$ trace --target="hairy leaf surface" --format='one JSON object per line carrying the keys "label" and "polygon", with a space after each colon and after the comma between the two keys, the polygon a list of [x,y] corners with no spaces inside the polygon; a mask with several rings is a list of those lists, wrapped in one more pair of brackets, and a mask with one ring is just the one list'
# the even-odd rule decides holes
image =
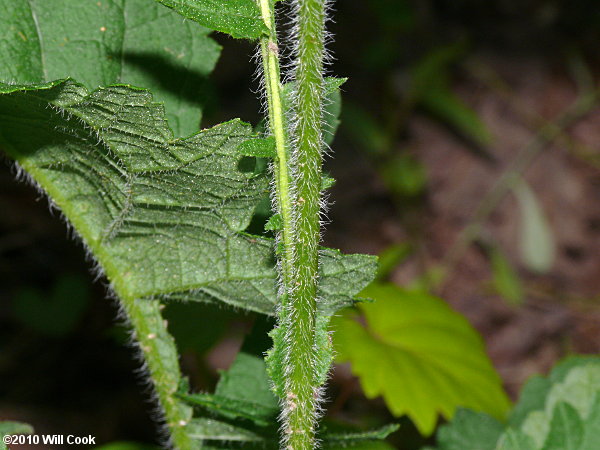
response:
{"label": "hairy leaf surface", "polygon": [[211,29],[229,34],[235,38],[255,39],[268,32],[255,0],[156,0],[164,5],[174,10],[183,16]]}
{"label": "hairy leaf surface", "polygon": [[209,30],[191,21],[182,21],[178,14],[149,0],[80,0],[34,0],[24,1],[0,0],[0,29],[3,37],[0,41],[0,81],[11,83],[41,83],[69,77],[76,79],[89,90],[119,82],[152,89],[156,101],[164,102],[168,121],[177,136],[188,135],[198,130],[207,76],[213,70],[220,53],[220,46],[208,36]]}
{"label": "hairy leaf surface", "polygon": [[509,407],[509,402],[501,387],[500,379],[485,353],[484,346],[479,336],[462,316],[453,311],[440,299],[418,292],[408,292],[390,284],[377,283],[368,287],[362,294],[376,301],[372,303],[365,303],[358,305],[366,319],[366,329],[348,315],[333,320],[334,338],[340,361],[351,361],[353,373],[359,377],[365,394],[370,398],[382,395],[392,413],[398,416],[407,414],[423,434],[430,434],[434,429],[439,412],[446,418],[452,417],[457,407],[461,406],[485,411],[502,418]]}
{"label": "hairy leaf surface", "polygon": [[[267,314],[273,314],[276,301],[276,280],[272,240],[240,233],[247,227],[255,207],[266,191],[268,182],[265,176],[238,170],[242,155],[237,149],[246,139],[255,138],[249,125],[236,120],[203,131],[186,139],[174,139],[164,117],[162,107],[154,103],[149,92],[125,86],[113,86],[88,93],[84,86],[71,81],[35,86],[0,85],[0,144],[41,186],[61,209],[97,259],[120,296],[134,298],[173,294],[178,299],[221,302]],[[343,255],[336,251],[324,249],[320,292],[323,298],[321,310],[326,315],[351,302],[354,296],[373,278],[375,259],[365,255]]]}

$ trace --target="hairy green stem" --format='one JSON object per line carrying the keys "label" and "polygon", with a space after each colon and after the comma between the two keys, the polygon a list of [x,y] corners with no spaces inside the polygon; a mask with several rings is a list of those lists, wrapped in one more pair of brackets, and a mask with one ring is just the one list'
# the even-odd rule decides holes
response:
{"label": "hairy green stem", "polygon": [[294,126],[296,178],[297,195],[294,221],[295,225],[294,238],[296,245],[294,272],[295,284],[291,305],[289,364],[289,373],[286,390],[293,401],[287,414],[288,438],[288,449],[307,450],[315,446],[316,409],[319,398],[320,377],[316,370],[316,322],[318,274],[318,249],[320,237],[320,218],[323,138],[322,133],[322,120],[324,80],[323,74],[324,31],[325,9],[324,0],[297,0],[296,10],[297,42],[296,52],[297,56],[295,74],[296,88],[294,108],[295,118]]}

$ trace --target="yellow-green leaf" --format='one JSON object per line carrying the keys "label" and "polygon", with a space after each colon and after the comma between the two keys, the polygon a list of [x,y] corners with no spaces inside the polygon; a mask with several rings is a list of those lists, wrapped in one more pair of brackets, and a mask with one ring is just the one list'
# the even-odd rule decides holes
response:
{"label": "yellow-green leaf", "polygon": [[370,399],[382,395],[391,412],[397,416],[408,415],[423,435],[430,435],[434,430],[439,414],[448,419],[452,417],[457,407],[466,407],[488,413],[498,418],[504,418],[510,403],[502,388],[500,379],[486,354],[482,339],[463,317],[454,311],[442,300],[421,292],[408,292],[392,284],[374,283],[362,292],[362,296],[373,298],[376,302],[360,304],[359,308],[364,315],[366,326],[361,325],[350,313],[334,319],[334,339],[339,361],[350,361],[354,375],[358,376],[365,393]]}

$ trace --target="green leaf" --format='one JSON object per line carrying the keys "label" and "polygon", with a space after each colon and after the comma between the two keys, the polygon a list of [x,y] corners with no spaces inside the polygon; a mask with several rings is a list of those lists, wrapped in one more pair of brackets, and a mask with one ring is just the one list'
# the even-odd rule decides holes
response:
{"label": "green leaf", "polygon": [[582,417],[587,418],[594,407],[595,397],[596,393],[600,393],[600,365],[582,366],[572,368],[562,382],[554,384],[546,399],[546,410],[554,410],[556,404],[563,402],[568,404],[576,410]]}
{"label": "green leaf", "polygon": [[259,138],[245,141],[238,147],[239,152],[246,156],[263,157],[268,158],[272,158],[276,156],[275,143],[275,138],[271,136],[263,140]]}
{"label": "green leaf", "polygon": [[76,79],[89,90],[119,82],[152,89],[156,100],[165,104],[166,117],[177,136],[188,135],[198,130],[207,87],[206,78],[213,69],[220,54],[220,46],[207,35],[210,31],[190,21],[184,22],[178,14],[148,0],[110,0],[96,1],[42,0],[18,1],[0,0],[0,10],[7,12],[0,17],[3,38],[0,42],[0,54],[4,63],[0,67],[0,81],[12,83],[41,83],[69,77]]}
{"label": "green leaf", "polygon": [[324,116],[323,132],[324,136],[323,137],[326,144],[331,146],[341,121],[339,119],[341,113],[342,105],[341,87],[347,80],[347,78],[342,78],[326,77],[325,80]]}
{"label": "green leaf", "polygon": [[[162,108],[153,102],[149,92],[124,86],[115,86],[88,93],[83,86],[68,81],[38,87],[39,89],[4,86],[0,91],[8,94],[0,97],[0,111],[12,111],[0,118],[0,143],[42,186],[62,210],[101,264],[119,295],[126,298],[137,298],[194,288],[222,280],[253,275],[238,273],[245,268],[228,263],[228,256],[243,262],[253,245],[249,238],[235,233],[247,227],[255,204],[267,187],[267,180],[236,171],[240,156],[235,148],[251,136],[250,126],[236,120],[203,131],[185,140],[175,140],[164,119]],[[250,270],[272,271],[263,260]]]}
{"label": "green leaf", "polygon": [[509,425],[516,427],[520,427],[529,414],[533,411],[543,409],[545,404],[545,400],[551,387],[551,382],[547,379],[540,376],[535,376],[528,380],[520,395],[519,401],[510,415],[509,420]]}
{"label": "green leaf", "polygon": [[543,211],[537,200],[535,193],[529,188],[525,181],[521,181],[513,189],[519,205],[521,215],[520,238],[520,248],[523,261],[528,268],[536,272],[544,273],[550,270],[554,262],[555,256],[555,244],[552,231]]}
{"label": "green leaf", "polygon": [[352,362],[352,372],[359,377],[365,394],[370,398],[382,395],[390,411],[397,416],[407,414],[413,421],[423,435],[431,434],[437,421],[438,412],[450,419],[458,406],[467,407],[486,412],[498,418],[503,418],[510,403],[502,389],[500,379],[487,358],[481,338],[462,316],[450,309],[443,301],[420,292],[407,292],[391,284],[375,283],[364,290],[362,295],[373,298],[376,302],[358,305],[366,320],[366,329],[347,315],[334,319],[334,338],[339,360]]}
{"label": "green leaf", "polygon": [[503,434],[498,443],[496,450],[536,450],[535,444],[530,437],[518,430],[510,429],[505,433]]}
{"label": "green leaf", "polygon": [[256,39],[269,31],[260,15],[260,11],[254,0],[157,0],[162,4],[174,10],[183,16],[211,29],[229,34],[235,38]]}
{"label": "green leaf", "polygon": [[257,425],[265,427],[275,423],[279,408],[277,399],[272,392],[266,370],[264,359],[244,352],[240,352],[231,367],[226,371],[222,372],[214,394],[195,394],[182,396],[186,401],[203,406],[213,412],[229,419],[244,418],[252,421]]}
{"label": "green leaf", "polygon": [[479,117],[477,113],[452,92],[450,72],[452,64],[457,62],[465,51],[465,43],[460,41],[447,45],[438,47],[424,56],[411,70],[411,84],[407,95],[409,104],[418,104],[450,126],[462,135],[482,147],[489,145],[492,140],[492,136],[485,124]]}
{"label": "green leaf", "polygon": [[270,230],[268,231],[274,230],[278,231],[283,229],[283,222],[282,218],[280,214],[276,213],[276,214],[272,215],[269,219],[265,225],[265,230]]}
{"label": "green leaf", "polygon": [[488,146],[492,141],[492,136],[484,122],[479,117],[477,113],[463,102],[459,97],[455,95],[447,84],[447,80],[438,80],[441,84],[435,84],[425,91],[421,101],[425,108],[454,128],[464,136],[481,146]]}
{"label": "green leaf", "polygon": [[[235,440],[254,443],[275,444],[278,439],[275,426],[278,412],[278,401],[271,389],[263,358],[248,353],[242,350],[230,368],[222,373],[214,394],[179,395],[192,404],[200,405],[211,413],[228,421],[211,422],[209,425],[216,423],[215,431],[209,429],[205,419],[196,419],[195,427],[201,422],[204,439],[216,442],[220,444]],[[342,448],[372,448],[362,446],[382,440],[398,429],[398,425],[388,425],[375,430],[361,431],[352,428],[344,432],[323,431],[320,436],[325,448],[330,450]],[[194,435],[198,436],[197,428]]]}
{"label": "green leaf", "polygon": [[368,431],[358,432],[334,433],[329,433],[327,432],[323,433],[322,438],[324,442],[330,445],[340,445],[370,441],[384,440],[391,434],[399,429],[399,425],[395,424],[391,424],[377,429]]}
{"label": "green leaf", "polygon": [[187,431],[191,438],[197,440],[236,442],[261,443],[269,442],[261,435],[248,429],[217,420],[206,418],[194,418],[186,427]]}
{"label": "green leaf", "polygon": [[33,434],[34,430],[32,426],[28,424],[23,423],[14,421],[0,421],[0,437],[10,434]]}
{"label": "green leaf", "polygon": [[550,432],[546,440],[543,450],[552,450],[556,449],[567,450],[579,450],[583,435],[584,428],[581,418],[575,409],[567,403],[563,402],[557,404],[553,411],[552,421],[550,427]]}
{"label": "green leaf", "polygon": [[[240,172],[237,167],[242,156],[237,149],[242,142],[253,137],[250,126],[236,120],[205,130],[186,139],[174,139],[166,123],[161,106],[154,103],[149,92],[125,86],[113,86],[88,93],[83,86],[70,80],[38,86],[0,86],[0,127],[0,144],[41,186],[63,212],[101,265],[120,297],[139,298],[160,295],[175,299],[221,302],[267,314],[274,314],[276,299],[276,279],[272,240],[240,234],[248,225],[255,207],[268,189],[266,176]],[[364,255],[343,255],[337,251],[322,249],[321,310],[325,315],[353,302],[353,298],[371,279],[376,263],[374,258]]]}
{"label": "green leaf", "polygon": [[504,430],[504,425],[493,418],[486,414],[460,408],[457,411],[451,423],[440,427],[437,437],[438,445],[440,450],[494,450],[498,440]]}
{"label": "green leaf", "polygon": [[422,194],[427,182],[425,170],[422,164],[409,154],[404,153],[387,158],[380,171],[383,179],[388,189],[394,194],[401,197],[414,197]]}
{"label": "green leaf", "polygon": [[225,419],[246,419],[261,427],[266,427],[276,422],[277,418],[278,408],[266,408],[261,404],[253,402],[233,399],[215,394],[206,394],[199,393],[195,394],[182,394],[178,396],[191,405],[200,406],[211,413]]}
{"label": "green leaf", "polygon": [[501,296],[513,305],[522,305],[524,298],[524,293],[520,278],[510,263],[502,252],[498,248],[494,247],[490,250],[490,256],[494,287]]}
{"label": "green leaf", "polygon": [[[451,423],[441,428],[438,436],[439,450],[467,449],[471,448],[505,450],[592,450],[597,448],[600,429],[600,358],[576,356],[566,359],[555,367],[548,378],[536,376],[527,383],[522,392],[519,401],[510,417],[509,426],[498,439],[498,430],[502,431],[500,423],[494,427],[493,435],[488,437],[488,426],[481,421],[486,417],[471,412],[463,415],[457,414]],[[476,432],[473,436],[468,430]]]}
{"label": "green leaf", "polygon": [[336,184],[336,179],[325,173],[324,173],[322,177],[321,190],[326,190],[332,187]]}
{"label": "green leaf", "polygon": [[[5,435],[16,434],[33,434],[34,432],[33,428],[30,425],[18,422],[12,421],[0,421],[0,438],[3,438]],[[6,444],[0,439],[0,450],[9,450]]]}
{"label": "green leaf", "polygon": [[593,408],[584,423],[584,435],[579,450],[595,450],[598,445],[598,436],[600,436],[600,394],[596,392],[596,399]]}

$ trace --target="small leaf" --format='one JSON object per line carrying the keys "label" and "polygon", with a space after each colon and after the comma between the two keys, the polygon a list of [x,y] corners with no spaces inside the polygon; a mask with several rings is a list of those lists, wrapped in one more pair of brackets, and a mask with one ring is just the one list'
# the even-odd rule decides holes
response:
{"label": "small leaf", "polygon": [[350,444],[362,441],[383,440],[387,438],[391,434],[398,430],[400,426],[396,424],[391,424],[374,430],[359,432],[335,433],[323,433],[322,438],[325,443],[334,444],[336,443],[341,444]]}
{"label": "small leaf", "polygon": [[33,434],[34,430],[32,426],[28,424],[23,423],[14,421],[0,421],[0,437],[10,434]]}
{"label": "small leaf", "polygon": [[423,191],[427,183],[427,179],[423,165],[417,160],[409,154],[403,153],[393,157],[387,158],[380,171],[383,179],[388,189],[395,195],[402,197],[414,197],[420,195]]}
{"label": "small leaf", "polygon": [[521,254],[523,261],[528,268],[539,273],[544,273],[549,271],[553,264],[555,257],[555,244],[551,228],[538,202],[534,193],[524,181],[520,181],[513,189],[519,204],[521,216],[521,222],[520,233],[521,231],[520,244]]}
{"label": "small leaf", "polygon": [[215,394],[233,399],[254,403],[272,414],[276,413],[278,409],[278,401],[271,391],[269,378],[266,373],[266,369],[264,359],[244,352],[239,352],[232,366],[227,371],[223,372],[215,390]]}
{"label": "small leaf", "polygon": [[596,450],[598,445],[598,436],[600,436],[600,393],[597,392],[593,408],[585,421],[584,426],[585,430],[581,445],[579,450]]}
{"label": "small leaf", "polygon": [[510,263],[502,252],[498,248],[494,247],[490,250],[490,256],[494,287],[498,293],[512,305],[522,305],[524,298],[524,293],[520,278]]}
{"label": "small leaf", "polygon": [[262,405],[254,402],[233,399],[218,395],[197,393],[195,394],[180,394],[178,396],[191,405],[202,407],[211,413],[225,419],[246,419],[251,421],[258,426],[266,427],[276,422],[278,408],[266,408]]}
{"label": "small leaf", "polygon": [[211,29],[229,34],[235,38],[256,39],[269,31],[261,17],[260,11],[254,0],[156,0],[162,4],[174,10],[183,16]]}
{"label": "small leaf", "polygon": [[272,215],[269,219],[265,225],[265,230],[274,231],[278,231],[283,229],[283,222],[282,218],[280,214],[276,213],[276,214]]}
{"label": "small leaf", "polygon": [[336,184],[336,180],[332,177],[327,174],[323,174],[322,178],[321,189],[322,190],[326,190],[332,187]]}
{"label": "small leaf", "polygon": [[467,409],[459,408],[450,423],[440,427],[437,437],[439,450],[494,450],[498,440],[504,430],[504,425],[499,422],[487,414],[475,412]]}
{"label": "small leaf", "polygon": [[504,417],[510,403],[502,389],[500,379],[486,355],[482,340],[464,318],[449,308],[443,301],[420,292],[407,292],[391,284],[377,283],[370,286],[360,294],[375,299],[373,303],[359,305],[359,309],[366,315],[366,329],[347,315],[334,319],[335,343],[340,361],[350,361],[353,373],[359,377],[365,393],[370,399],[382,394],[389,409],[396,417],[407,413],[422,434],[431,435],[437,421],[438,412],[450,419],[458,406],[467,407],[486,412],[498,418]]}
{"label": "small leaf", "polygon": [[341,121],[339,119],[342,107],[342,98],[340,90],[342,85],[347,81],[347,78],[342,78],[326,77],[325,80],[326,85],[325,87],[323,137],[326,145],[331,145],[333,141]]}
{"label": "small leaf", "polygon": [[425,91],[421,101],[425,108],[454,128],[462,135],[482,147],[488,146],[492,141],[492,136],[486,125],[479,117],[477,112],[464,103],[460,98],[453,93],[447,81],[448,80],[436,80],[440,84],[435,84]]}
{"label": "small leaf", "polygon": [[268,158],[272,158],[276,156],[275,143],[275,139],[272,135],[264,139],[258,139],[260,138],[246,140],[238,147],[238,151],[242,154],[246,156],[263,157]]}
{"label": "small leaf", "polygon": [[600,393],[600,365],[587,365],[572,368],[564,379],[560,382],[554,384],[546,399],[546,410],[553,410],[558,403],[565,402],[575,409],[581,417],[587,418],[594,406],[595,398],[596,393]]}
{"label": "small leaf", "polygon": [[7,435],[16,434],[33,434],[34,432],[33,428],[30,425],[18,422],[12,421],[0,421],[0,450],[9,450],[7,446],[4,442],[2,438]]}
{"label": "small leaf", "polygon": [[259,434],[250,430],[224,422],[207,418],[194,418],[186,427],[188,433],[191,438],[197,440],[240,442],[268,443],[268,440]]}

